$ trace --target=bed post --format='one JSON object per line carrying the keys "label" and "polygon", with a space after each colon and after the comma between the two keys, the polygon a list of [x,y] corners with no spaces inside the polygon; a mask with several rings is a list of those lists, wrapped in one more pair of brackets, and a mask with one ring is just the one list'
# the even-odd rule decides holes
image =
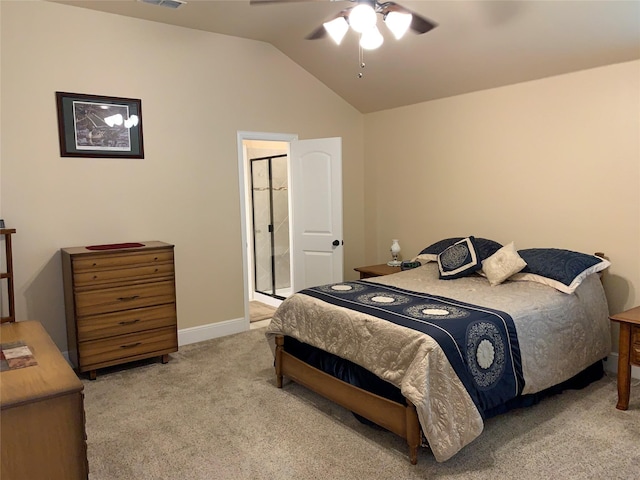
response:
{"label": "bed post", "polygon": [[275,367],[277,383],[277,388],[282,388],[283,384],[282,363],[282,356],[284,341],[284,337],[281,335],[277,335],[275,338],[276,349],[275,350]]}
{"label": "bed post", "polygon": [[409,455],[411,465],[417,465],[418,446],[419,448],[421,441],[421,435],[419,422],[415,406],[407,399],[406,416],[406,438],[409,448]]}

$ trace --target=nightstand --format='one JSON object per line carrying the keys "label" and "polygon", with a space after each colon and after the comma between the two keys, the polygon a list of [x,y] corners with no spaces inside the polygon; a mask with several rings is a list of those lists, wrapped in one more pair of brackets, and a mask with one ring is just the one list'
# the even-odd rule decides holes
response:
{"label": "nightstand", "polygon": [[626,410],[629,404],[630,392],[631,365],[640,366],[640,306],[609,317],[611,321],[620,323],[619,342],[618,371],[617,376],[618,400],[616,408],[622,410]]}
{"label": "nightstand", "polygon": [[364,279],[374,277],[387,275],[399,272],[402,270],[399,266],[396,267],[385,264],[377,264],[379,265],[364,266],[355,268],[354,270],[360,272],[360,279]]}

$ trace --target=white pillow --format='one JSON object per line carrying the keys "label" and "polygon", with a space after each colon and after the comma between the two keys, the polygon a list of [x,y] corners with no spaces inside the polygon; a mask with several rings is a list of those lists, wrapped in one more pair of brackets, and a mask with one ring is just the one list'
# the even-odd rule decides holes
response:
{"label": "white pillow", "polygon": [[519,272],[528,264],[521,258],[512,242],[499,249],[495,254],[482,261],[482,271],[488,279],[491,286],[495,286],[500,284],[514,274]]}

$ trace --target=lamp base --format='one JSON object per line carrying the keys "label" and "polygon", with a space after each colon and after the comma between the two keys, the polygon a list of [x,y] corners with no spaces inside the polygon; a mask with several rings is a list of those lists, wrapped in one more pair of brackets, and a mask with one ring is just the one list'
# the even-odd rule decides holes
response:
{"label": "lamp base", "polygon": [[396,267],[401,266],[401,261],[393,260],[386,263],[388,264],[386,265],[390,266],[394,266]]}

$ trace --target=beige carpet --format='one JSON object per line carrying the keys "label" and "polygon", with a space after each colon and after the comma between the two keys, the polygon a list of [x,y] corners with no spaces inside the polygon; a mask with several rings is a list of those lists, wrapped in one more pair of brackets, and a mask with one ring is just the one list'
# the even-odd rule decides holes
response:
{"label": "beige carpet", "polygon": [[334,480],[501,479],[637,479],[640,468],[640,386],[634,383],[629,411],[616,411],[616,386],[614,380],[606,377],[583,390],[566,392],[526,409],[513,411],[487,421],[483,434],[446,463],[436,463],[428,449],[420,449],[417,466],[409,465],[405,443],[396,435],[360,424],[350,413],[296,384],[287,383],[283,389],[276,389],[272,356],[264,336],[265,329],[258,329],[179,348],[168,364],[142,362],[135,367],[100,371],[96,381],[85,380],[85,404],[90,480],[281,480],[329,479]]}
{"label": "beige carpet", "polygon": [[272,318],[274,311],[275,313],[276,308],[266,304],[256,301],[249,302],[250,318],[250,322],[255,322],[263,320]]}

